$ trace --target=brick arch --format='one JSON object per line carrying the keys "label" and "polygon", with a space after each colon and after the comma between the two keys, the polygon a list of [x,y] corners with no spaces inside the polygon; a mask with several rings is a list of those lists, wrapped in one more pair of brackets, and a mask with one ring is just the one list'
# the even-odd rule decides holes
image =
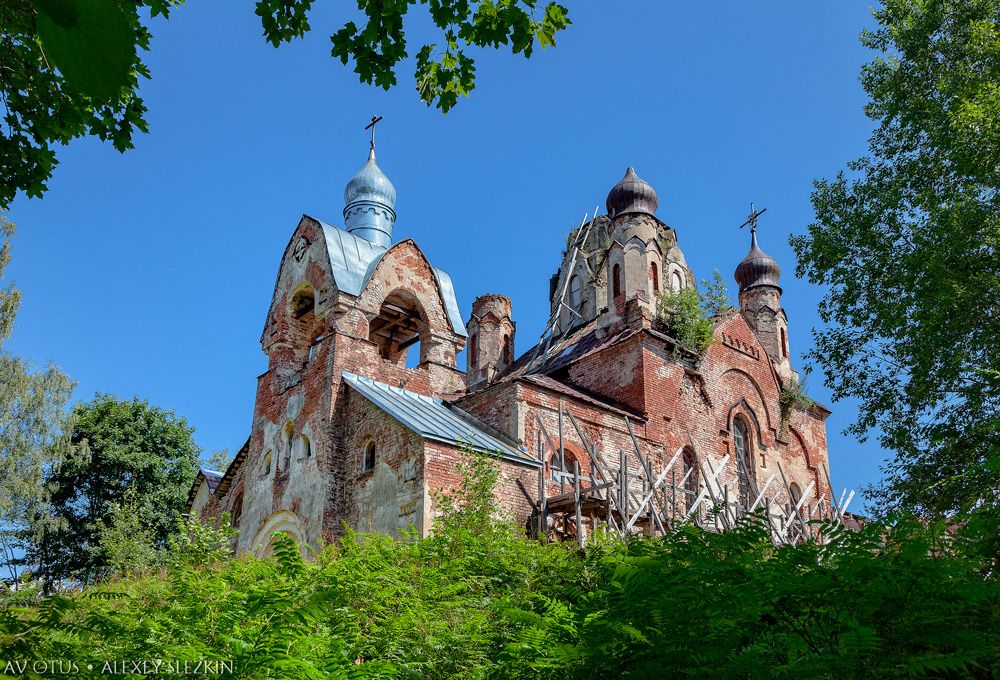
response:
{"label": "brick arch", "polygon": [[331,271],[330,258],[322,225],[311,218],[303,216],[287,243],[282,255],[272,291],[272,297],[260,342],[266,346],[283,335],[287,321],[285,311],[296,291],[306,284],[314,289],[317,316],[322,318],[324,310],[320,299],[336,292],[338,288]]}
{"label": "brick arch", "polygon": [[[767,353],[762,343],[747,321],[741,309],[738,313],[734,313],[727,319],[716,326],[714,336],[719,345],[724,345],[723,334],[736,335],[736,330],[732,326],[740,326],[744,333],[760,356],[766,357]],[[780,394],[781,388],[778,378],[768,361],[768,372],[771,376],[771,380],[777,394]],[[760,386],[755,382],[755,385],[760,392]],[[710,348],[710,352],[715,348]]]}
{"label": "brick arch", "polygon": [[832,489],[829,489],[824,476],[819,469],[819,465],[810,454],[809,448],[806,443],[805,439],[797,429],[793,427],[789,427],[789,431],[792,436],[792,441],[797,445],[794,453],[801,456],[806,468],[813,477],[816,485],[816,489],[818,494],[832,493]]}
{"label": "brick arch", "polygon": [[274,535],[278,533],[286,533],[298,543],[303,551],[306,549],[305,532],[301,517],[289,510],[280,510],[270,516],[257,533],[251,544],[251,550],[259,557],[269,556],[273,542]]}
{"label": "brick arch", "polygon": [[[582,447],[564,437],[563,446],[567,463],[567,473],[571,467],[571,462],[575,460],[579,464],[581,476],[589,469],[589,465],[585,465],[585,461],[589,460]],[[547,461],[550,465],[554,461],[559,461],[559,451],[557,450],[549,454]]]}
{"label": "brick arch", "polygon": [[[767,429],[774,429],[769,409],[767,407],[767,400],[763,390],[757,381],[747,372],[738,368],[730,368],[723,372],[721,378],[724,379],[728,376],[733,375],[738,375],[750,384],[760,403],[760,409],[764,413]],[[728,430],[730,426],[733,408],[740,403],[738,401],[730,409],[727,415],[726,424]],[[744,394],[741,399],[749,405]]]}
{"label": "brick arch", "polygon": [[745,397],[741,397],[737,402],[732,405],[727,414],[727,418],[726,422],[727,430],[732,431],[734,419],[739,415],[743,415],[757,435],[757,443],[761,450],[768,450],[763,441],[762,434],[763,429],[755,412]]}
{"label": "brick arch", "polygon": [[377,315],[386,298],[395,291],[403,290],[415,297],[426,316],[426,321],[432,331],[453,333],[448,317],[445,302],[432,267],[426,257],[412,239],[407,239],[396,244],[371,264],[359,297],[359,305],[370,314]]}

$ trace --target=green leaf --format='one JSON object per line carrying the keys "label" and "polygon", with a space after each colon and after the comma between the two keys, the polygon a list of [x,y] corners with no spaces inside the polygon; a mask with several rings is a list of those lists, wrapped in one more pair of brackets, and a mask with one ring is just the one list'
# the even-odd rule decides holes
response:
{"label": "green leaf", "polygon": [[31,0],[38,11],[37,30],[46,57],[63,75],[69,84],[83,94],[101,102],[112,102],[118,99],[122,91],[129,83],[132,66],[135,60],[135,34],[130,19],[114,0]]}

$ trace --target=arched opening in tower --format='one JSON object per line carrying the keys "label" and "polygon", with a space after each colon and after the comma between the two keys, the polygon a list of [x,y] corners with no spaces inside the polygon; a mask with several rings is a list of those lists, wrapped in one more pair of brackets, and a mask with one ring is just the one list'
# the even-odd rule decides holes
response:
{"label": "arched opening in tower", "polygon": [[397,290],[387,296],[380,309],[379,315],[369,323],[369,340],[377,345],[381,358],[400,367],[418,367],[423,359],[421,355],[421,338],[427,327],[426,316],[419,302],[414,295],[404,290]]}

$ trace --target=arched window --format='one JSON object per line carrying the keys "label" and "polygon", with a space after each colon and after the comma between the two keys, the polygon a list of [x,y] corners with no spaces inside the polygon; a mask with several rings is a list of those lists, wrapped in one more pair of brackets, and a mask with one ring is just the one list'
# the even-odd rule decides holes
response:
{"label": "arched window", "polygon": [[755,486],[753,479],[753,464],[751,447],[750,430],[742,418],[737,418],[734,422],[734,444],[736,459],[739,501],[743,508],[748,509],[754,499],[750,498]]}
{"label": "arched window", "polygon": [[263,459],[262,468],[262,476],[267,476],[271,474],[272,468],[272,451],[268,450],[265,454]]}
{"label": "arched window", "polygon": [[313,351],[312,344],[317,335],[319,325],[315,313],[315,296],[312,287],[307,283],[303,283],[295,290],[289,302],[288,341],[300,366],[305,365],[310,359]]}
{"label": "arched window", "polygon": [[781,328],[780,331],[782,354],[783,358],[788,358],[787,336],[785,328]]}
{"label": "arched window", "polygon": [[421,360],[420,351],[421,333],[427,329],[427,317],[414,293],[399,288],[387,296],[381,306],[379,316],[369,321],[369,340],[377,345],[381,357],[401,368],[417,367]]}
{"label": "arched window", "polygon": [[679,292],[683,287],[683,281],[680,272],[676,270],[673,270],[671,278],[671,285],[674,292]]}
{"label": "arched window", "polygon": [[801,488],[799,486],[796,482],[792,482],[789,486],[790,499],[793,505],[797,505],[801,498],[802,494]]}
{"label": "arched window", "polygon": [[686,512],[690,512],[698,495],[699,484],[697,463],[694,451],[689,447],[684,450],[683,457],[683,483],[684,507]]}
{"label": "arched window", "polygon": [[613,298],[617,298],[621,293],[622,286],[621,283],[621,269],[620,264],[614,264],[612,271],[612,290]]}
{"label": "arched window", "polygon": [[363,447],[362,466],[362,472],[366,472],[374,470],[376,461],[376,447],[374,441],[370,441]]}
{"label": "arched window", "polygon": [[238,528],[242,516],[243,502],[243,496],[241,492],[236,498],[233,505],[231,519],[232,526]]}
{"label": "arched window", "polygon": [[504,363],[508,365],[513,362],[513,345],[509,335],[505,334],[502,341],[502,359]]}
{"label": "arched window", "polygon": [[304,435],[300,437],[300,444],[301,448],[300,453],[300,459],[305,459],[311,457],[311,445],[309,439]]}
{"label": "arched window", "polygon": [[574,464],[577,460],[576,455],[567,449],[564,449],[563,456],[565,463],[565,468],[558,451],[553,454],[549,462],[549,470],[551,482],[559,483],[560,479],[564,479],[569,485],[573,484],[572,476],[574,468]]}
{"label": "arched window", "polygon": [[479,357],[478,334],[473,334],[469,340],[470,362],[470,366],[474,369],[478,368],[479,361]]}
{"label": "arched window", "polygon": [[577,274],[571,277],[569,287],[569,304],[572,309],[579,311],[581,304],[581,287],[580,278]]}
{"label": "arched window", "polygon": [[659,282],[658,269],[657,264],[654,262],[650,263],[649,270],[649,277],[652,290],[654,295],[659,293]]}
{"label": "arched window", "polygon": [[292,423],[288,422],[284,429],[284,436],[282,456],[281,470],[286,471],[289,469],[293,444],[293,432],[294,428]]}

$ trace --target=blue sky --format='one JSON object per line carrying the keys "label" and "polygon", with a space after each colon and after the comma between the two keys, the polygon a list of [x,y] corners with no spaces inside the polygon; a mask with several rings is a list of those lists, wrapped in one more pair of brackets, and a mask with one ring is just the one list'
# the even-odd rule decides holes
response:
{"label": "blue sky", "polygon": [[[398,190],[396,238],[414,237],[433,263],[453,275],[464,316],[476,295],[500,291],[512,298],[519,352],[533,345],[547,318],[548,279],[557,266],[567,232],[599,203],[630,164],[659,191],[659,216],[678,231],[681,247],[699,279],[719,268],[732,287],[732,271],[748,249],[748,234],[738,229],[751,201],[768,209],[759,231],[762,247],[781,262],[792,353],[801,369],[822,291],[794,278],[794,258],[786,238],[811,223],[810,190],[813,179],[832,176],[865,151],[871,123],[863,116],[859,69],[872,56],[858,44],[858,33],[873,21],[863,2],[565,2],[573,22],[554,49],[539,50],[531,60],[490,51],[477,54],[478,88],[446,116],[421,104],[413,87],[412,62],[402,66],[399,87],[387,93],[358,83],[352,70],[329,56],[329,34],[356,15],[350,2],[318,2],[308,38],[276,50],[265,44],[251,2],[192,2],[152,25],[151,80],[142,85],[151,130],[125,155],[90,139],[66,147],[47,196],[40,200],[17,199],[10,214],[19,227],[10,271],[25,295],[10,349],[39,363],[54,361],[79,383],[75,398],[88,399],[97,391],[146,398],[189,419],[204,450],[239,447],[250,430],[256,379],[267,367],[258,343],[281,254],[302,213],[341,225],[343,185],[366,160],[368,137],[363,128],[372,112],[386,116],[378,131],[378,160]],[[858,487],[878,479],[883,450],[841,435],[856,409],[851,401],[833,403],[817,372],[808,381],[809,394],[835,410],[827,425],[835,486]],[[413,53],[426,41],[426,21],[418,7],[409,40]]]}

